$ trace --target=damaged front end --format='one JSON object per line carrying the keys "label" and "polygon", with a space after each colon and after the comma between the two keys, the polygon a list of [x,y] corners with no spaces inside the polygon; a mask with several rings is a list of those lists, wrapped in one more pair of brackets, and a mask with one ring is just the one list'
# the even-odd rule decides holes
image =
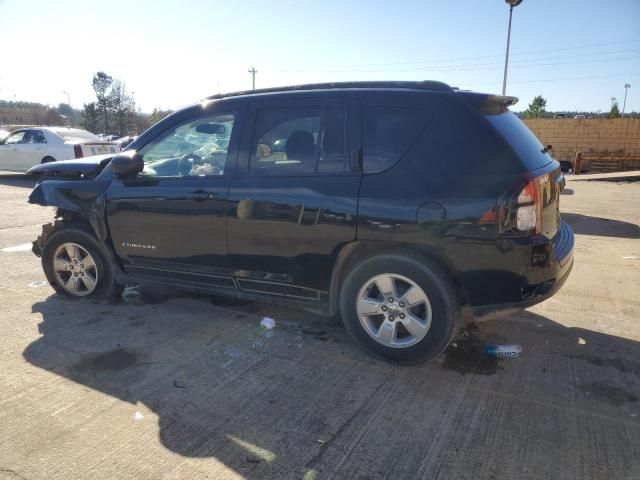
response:
{"label": "damaged front end", "polygon": [[123,273],[117,264],[115,254],[108,241],[109,234],[106,222],[106,199],[105,195],[112,179],[110,172],[102,172],[113,156],[105,155],[76,160],[55,162],[39,165],[29,170],[29,174],[37,176],[38,182],[29,197],[29,203],[45,206],[57,207],[55,222],[43,225],[42,233],[33,243],[33,253],[40,257],[47,239],[52,233],[66,225],[74,223],[88,224],[102,247],[107,258],[111,259],[117,273]]}

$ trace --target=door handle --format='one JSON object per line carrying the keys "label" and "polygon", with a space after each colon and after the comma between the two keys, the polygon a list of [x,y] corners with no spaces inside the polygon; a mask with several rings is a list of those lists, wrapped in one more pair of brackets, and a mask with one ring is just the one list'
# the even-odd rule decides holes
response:
{"label": "door handle", "polygon": [[200,202],[212,199],[218,198],[219,195],[217,193],[202,191],[197,191],[187,195],[187,198],[196,201]]}

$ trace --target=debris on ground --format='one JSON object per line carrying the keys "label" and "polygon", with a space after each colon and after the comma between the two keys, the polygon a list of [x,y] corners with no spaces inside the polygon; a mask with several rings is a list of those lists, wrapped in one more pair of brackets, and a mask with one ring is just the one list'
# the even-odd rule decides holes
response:
{"label": "debris on ground", "polygon": [[275,328],[276,324],[275,320],[273,318],[269,317],[263,317],[261,321],[260,322],[260,326],[261,326],[269,330]]}
{"label": "debris on ground", "polygon": [[122,294],[122,297],[126,299],[135,299],[140,297],[140,293],[138,290],[138,286],[137,285],[133,286],[126,286]]}
{"label": "debris on ground", "polygon": [[41,281],[35,281],[30,283],[28,287],[35,288],[41,287],[47,284],[47,282],[43,280]]}
{"label": "debris on ground", "polygon": [[183,389],[187,387],[186,386],[182,381],[178,380],[174,380],[174,382],[173,384],[175,388],[179,388]]}
{"label": "debris on ground", "polygon": [[522,347],[519,345],[504,345],[486,344],[484,350],[485,355],[496,358],[512,358],[520,356],[522,352]]}

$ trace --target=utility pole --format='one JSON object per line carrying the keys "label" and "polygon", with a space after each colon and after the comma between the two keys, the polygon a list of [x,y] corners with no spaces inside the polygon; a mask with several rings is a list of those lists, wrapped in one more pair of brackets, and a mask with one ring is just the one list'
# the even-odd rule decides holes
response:
{"label": "utility pole", "polygon": [[67,104],[68,104],[70,108],[71,106],[70,99],[70,95],[68,91],[64,91],[61,93],[66,94],[67,98]]}
{"label": "utility pole", "polygon": [[506,95],[506,91],[507,75],[509,54],[511,29],[512,17],[513,8],[521,4],[523,0],[504,0],[509,6],[509,16],[508,33],[506,50],[503,83],[502,92],[502,96]]}
{"label": "utility pole", "polygon": [[627,93],[628,89],[632,86],[628,83],[627,82],[624,86],[625,90],[624,102],[623,103],[622,116],[624,116],[626,105]]}
{"label": "utility pole", "polygon": [[248,70],[248,74],[249,72],[252,76],[252,87],[254,91],[255,89],[255,76],[258,71],[252,66],[250,70]]}

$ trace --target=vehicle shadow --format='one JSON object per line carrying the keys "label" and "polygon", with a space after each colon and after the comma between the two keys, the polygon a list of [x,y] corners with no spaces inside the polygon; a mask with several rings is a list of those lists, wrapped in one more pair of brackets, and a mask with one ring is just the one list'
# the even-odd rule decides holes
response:
{"label": "vehicle shadow", "polygon": [[[55,295],[33,305],[33,312],[41,314],[40,337],[26,348],[22,355],[31,364],[132,404],[132,415],[139,401],[158,416],[160,442],[171,451],[187,457],[214,457],[242,476],[253,478],[298,478],[328,471],[345,478],[432,477],[438,472],[448,478],[466,476],[477,464],[491,465],[495,474],[510,468],[537,473],[537,478],[561,477],[571,453],[558,454],[564,442],[578,442],[585,427],[594,438],[610,428],[612,415],[627,415],[627,409],[637,407],[640,366],[640,345],[634,341],[578,328],[567,328],[543,316],[525,312],[506,319],[483,323],[463,335],[436,360],[405,368],[369,358],[353,345],[340,325],[296,310],[256,304],[213,306],[207,298],[161,298],[150,296],[116,302],[66,300]],[[620,435],[624,444],[582,444],[576,462],[606,454],[611,473],[638,454],[638,427]],[[501,360],[485,357],[483,347],[486,342],[522,344],[522,358]],[[502,430],[511,434],[495,436],[491,451],[474,447],[483,443],[493,419],[477,420],[498,405],[505,405],[496,414]],[[265,312],[276,318],[276,329],[267,331],[257,325]],[[521,453],[542,444],[555,446],[543,457]],[[576,420],[576,411],[586,412],[588,428]],[[513,457],[506,463],[499,446],[503,444]],[[512,433],[526,429],[526,439]],[[80,302],[83,314],[73,314]]]}
{"label": "vehicle shadow", "polygon": [[562,217],[571,227],[576,234],[636,239],[640,238],[640,226],[633,223],[623,221],[597,217],[580,214],[563,212]]}
{"label": "vehicle shadow", "polygon": [[0,174],[0,185],[12,186],[14,187],[27,188],[31,189],[35,187],[36,182],[35,178],[22,174],[8,174],[6,175]]}

